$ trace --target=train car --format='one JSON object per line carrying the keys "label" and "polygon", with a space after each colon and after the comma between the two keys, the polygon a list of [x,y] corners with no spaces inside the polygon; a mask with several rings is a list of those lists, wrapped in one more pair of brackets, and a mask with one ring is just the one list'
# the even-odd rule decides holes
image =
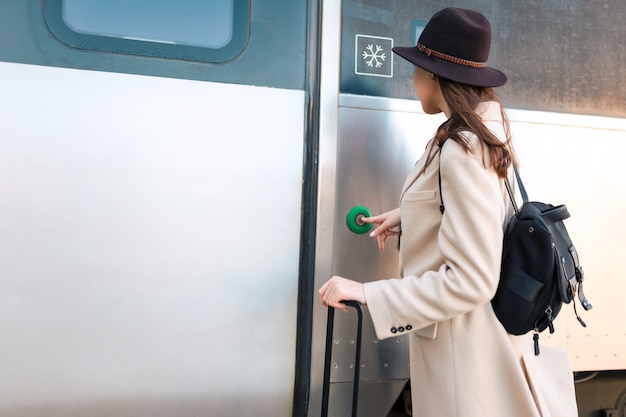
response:
{"label": "train car", "polygon": [[[583,314],[588,327],[582,329],[567,305],[557,319],[555,335],[541,334],[542,341],[568,350],[574,368],[580,416],[617,416],[626,413],[626,311],[620,296],[626,292],[626,261],[621,257],[626,169],[621,160],[626,145],[626,50],[625,5],[619,0],[593,2],[478,1],[422,2],[403,0],[283,1],[269,0],[160,1],[134,0],[0,0],[0,417],[145,416],[318,416],[320,412],[326,313],[317,300],[317,288],[335,273],[364,281],[397,276],[397,248],[380,253],[368,235],[355,233],[345,224],[349,209],[361,205],[376,213],[396,207],[401,183],[443,117],[424,115],[411,89],[411,66],[393,56],[392,46],[414,44],[429,16],[446,5],[480,9],[493,23],[491,64],[508,74],[510,82],[499,91],[508,110],[525,184],[532,199],[566,204],[573,217],[565,221],[586,270],[585,290],[595,309]],[[409,380],[407,335],[383,341],[377,339],[366,314],[362,363],[352,363],[354,316],[337,314],[329,407],[334,415],[345,415],[349,405],[352,370],[361,367],[360,416],[420,415],[405,393]]]}

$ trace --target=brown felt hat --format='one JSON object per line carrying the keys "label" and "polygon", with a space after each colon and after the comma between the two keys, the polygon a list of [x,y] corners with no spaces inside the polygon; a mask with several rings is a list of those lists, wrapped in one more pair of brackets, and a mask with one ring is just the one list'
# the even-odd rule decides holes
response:
{"label": "brown felt hat", "polygon": [[413,47],[393,47],[393,52],[416,65],[443,78],[460,83],[481,87],[496,87],[504,85],[507,81],[507,77],[503,72],[487,66],[491,40],[491,25],[485,16],[476,11],[457,8],[446,8],[436,13],[428,22],[419,38],[417,45]]}

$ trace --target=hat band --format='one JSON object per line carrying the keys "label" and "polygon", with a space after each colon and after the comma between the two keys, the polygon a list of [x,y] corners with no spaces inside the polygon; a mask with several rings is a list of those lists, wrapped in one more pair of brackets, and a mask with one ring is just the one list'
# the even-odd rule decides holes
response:
{"label": "hat band", "polygon": [[419,43],[418,42],[417,47],[420,52],[425,54],[428,56],[433,56],[453,63],[465,66],[476,68],[483,68],[487,66],[487,62],[480,62],[472,61],[456,57],[449,55],[430,49]]}

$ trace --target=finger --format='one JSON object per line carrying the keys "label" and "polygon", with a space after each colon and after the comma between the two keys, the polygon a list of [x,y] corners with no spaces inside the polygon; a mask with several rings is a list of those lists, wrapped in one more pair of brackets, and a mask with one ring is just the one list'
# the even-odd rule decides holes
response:
{"label": "finger", "polygon": [[327,299],[328,295],[328,288],[330,281],[331,280],[329,280],[321,286],[318,292],[321,304],[325,307],[328,307]]}
{"label": "finger", "polygon": [[320,303],[321,303],[323,307],[328,307],[328,305],[325,301],[325,298],[323,293],[320,293],[319,295]]}
{"label": "finger", "polygon": [[348,308],[344,303],[340,302],[345,299],[342,292],[340,288],[341,280],[339,277],[334,277],[327,281],[333,284],[328,286],[323,295],[323,302],[326,306],[330,306],[336,309],[347,312]]}
{"label": "finger", "polygon": [[361,217],[361,221],[365,223],[377,223],[377,224],[381,223],[381,221],[380,216],[376,216],[366,217],[362,216],[364,217]]}
{"label": "finger", "polygon": [[331,306],[337,308],[344,306],[336,306],[339,301],[335,301],[335,299],[340,297],[336,296],[337,293],[337,287],[341,281],[341,277],[334,276],[327,280],[318,291],[322,305],[326,307]]}
{"label": "finger", "polygon": [[386,229],[382,226],[384,225],[380,225],[374,229],[373,230],[369,235],[371,238],[377,237],[385,233],[386,233]]}
{"label": "finger", "polygon": [[347,305],[342,302],[343,298],[339,296],[332,296],[327,300],[329,305],[336,309],[346,312],[349,310]]}
{"label": "finger", "polygon": [[380,235],[378,237],[377,235],[377,240],[379,251],[383,251],[384,249],[384,245],[385,241],[384,236]]}
{"label": "finger", "polygon": [[339,303],[335,308],[344,312],[344,313],[348,313],[349,311],[348,307],[344,304],[343,303]]}

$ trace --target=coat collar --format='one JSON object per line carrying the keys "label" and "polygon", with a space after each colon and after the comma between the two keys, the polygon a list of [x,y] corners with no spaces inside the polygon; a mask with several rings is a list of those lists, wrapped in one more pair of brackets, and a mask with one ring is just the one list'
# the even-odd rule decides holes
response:
{"label": "coat collar", "polygon": [[[484,124],[498,137],[505,138],[504,129],[500,103],[494,101],[481,102],[476,108],[476,112],[481,118]],[[436,154],[441,150],[433,148],[438,146],[434,141],[434,136],[426,146],[426,150],[420,159],[416,163],[411,172],[406,180],[401,192],[400,201],[408,189],[417,179],[423,172],[427,157],[433,147],[431,164],[435,163],[437,167],[439,163]]]}

